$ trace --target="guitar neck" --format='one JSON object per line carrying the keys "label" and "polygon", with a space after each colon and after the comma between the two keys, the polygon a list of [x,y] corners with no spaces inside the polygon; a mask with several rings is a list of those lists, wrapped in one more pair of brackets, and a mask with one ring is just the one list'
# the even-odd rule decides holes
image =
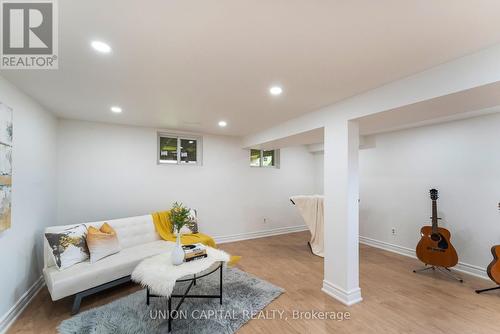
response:
{"label": "guitar neck", "polygon": [[432,231],[433,233],[437,233],[438,231],[438,226],[437,207],[437,202],[436,200],[432,200]]}

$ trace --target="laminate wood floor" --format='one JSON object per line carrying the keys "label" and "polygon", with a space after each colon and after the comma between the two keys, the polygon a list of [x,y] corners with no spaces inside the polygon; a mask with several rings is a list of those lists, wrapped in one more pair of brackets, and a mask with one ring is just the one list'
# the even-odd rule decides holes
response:
{"label": "laminate wood floor", "polygon": [[[360,282],[364,302],[347,308],[321,291],[323,275],[323,259],[312,255],[307,247],[308,231],[220,245],[223,250],[243,256],[238,267],[284,288],[286,292],[266,307],[267,311],[284,311],[288,318],[271,320],[259,319],[249,321],[238,333],[421,333],[477,333],[500,333],[500,291],[480,295],[474,294],[474,289],[493,286],[492,282],[461,274],[466,283],[461,284],[436,273],[415,274],[411,271],[422,266],[417,260],[363,245],[360,246]],[[47,290],[43,288],[12,326],[7,333],[55,333],[58,324],[70,316],[71,299],[52,302]],[[138,290],[137,286],[130,283],[85,299],[82,305],[82,310],[102,305]],[[293,311],[319,311],[350,312],[350,320],[293,319]]]}

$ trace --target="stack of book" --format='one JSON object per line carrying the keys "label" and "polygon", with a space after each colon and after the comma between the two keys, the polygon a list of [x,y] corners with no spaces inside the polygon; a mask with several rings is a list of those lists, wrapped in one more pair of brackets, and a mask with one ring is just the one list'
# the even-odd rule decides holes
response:
{"label": "stack of book", "polygon": [[198,259],[207,257],[206,246],[200,243],[196,243],[196,244],[187,245],[183,245],[182,247],[184,251],[185,255],[185,260],[183,261],[187,262]]}

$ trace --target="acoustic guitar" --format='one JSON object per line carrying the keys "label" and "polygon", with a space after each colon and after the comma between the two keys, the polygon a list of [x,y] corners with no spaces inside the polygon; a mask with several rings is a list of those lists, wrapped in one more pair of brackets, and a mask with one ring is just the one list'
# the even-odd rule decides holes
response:
{"label": "acoustic guitar", "polygon": [[[487,268],[487,273],[490,278],[493,282],[497,283],[497,287],[475,290],[475,292],[479,294],[485,292],[500,289],[500,260],[499,262],[500,256],[500,245],[496,245],[491,248],[491,251],[493,256],[493,260],[489,265]],[[499,206],[500,208],[500,203]]]}
{"label": "acoustic guitar", "polygon": [[494,259],[493,260],[489,265],[487,268],[487,273],[491,280],[500,285],[500,260],[499,262],[500,256],[500,245],[496,245],[491,248],[491,251]]}
{"label": "acoustic guitar", "polygon": [[435,189],[430,189],[430,197],[432,201],[432,226],[425,226],[421,228],[421,238],[416,248],[416,252],[418,259],[427,265],[449,268],[455,266],[458,262],[458,258],[457,253],[450,241],[451,233],[446,229],[438,226],[437,207],[438,191]]}

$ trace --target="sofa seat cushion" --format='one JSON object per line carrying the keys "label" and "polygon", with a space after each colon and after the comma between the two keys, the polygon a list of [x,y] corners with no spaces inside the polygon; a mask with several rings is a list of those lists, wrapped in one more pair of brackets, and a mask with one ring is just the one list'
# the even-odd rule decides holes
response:
{"label": "sofa seat cushion", "polygon": [[109,282],[130,275],[139,262],[148,257],[172,250],[175,244],[174,242],[159,240],[124,249],[117,253],[100,260],[92,264],[88,261],[80,263],[61,271],[54,266],[49,267],[44,269],[44,275],[47,286],[53,300],[57,300],[77,293]]}

